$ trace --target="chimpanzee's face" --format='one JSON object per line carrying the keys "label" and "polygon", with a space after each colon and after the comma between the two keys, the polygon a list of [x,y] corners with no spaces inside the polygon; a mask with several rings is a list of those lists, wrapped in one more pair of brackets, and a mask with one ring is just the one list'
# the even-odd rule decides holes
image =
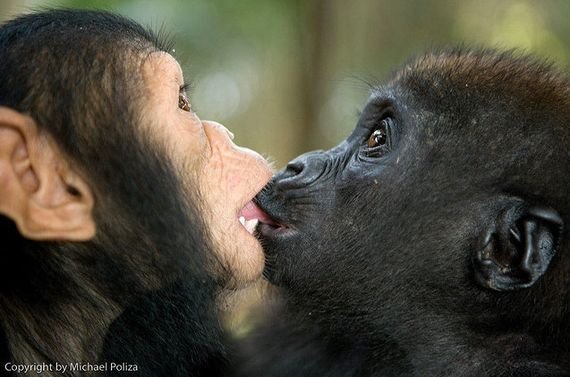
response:
{"label": "chimpanzee's face", "polygon": [[[237,285],[254,280],[260,276],[264,266],[264,257],[260,243],[253,235],[257,220],[247,214],[252,199],[270,179],[271,170],[267,162],[258,154],[248,149],[239,147],[232,142],[233,136],[226,128],[216,122],[202,121],[192,109],[184,87],[183,75],[179,65],[173,57],[163,52],[156,52],[146,59],[143,68],[147,90],[143,113],[145,120],[150,120],[151,130],[168,147],[180,173],[181,178],[190,192],[197,189],[202,199],[202,212],[219,260],[233,275],[232,281]],[[195,187],[197,181],[199,187]]]}

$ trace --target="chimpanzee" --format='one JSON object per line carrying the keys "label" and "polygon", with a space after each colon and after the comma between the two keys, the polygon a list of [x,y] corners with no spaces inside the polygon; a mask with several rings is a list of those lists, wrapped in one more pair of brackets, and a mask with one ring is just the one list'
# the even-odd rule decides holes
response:
{"label": "chimpanzee", "polygon": [[267,254],[265,275],[281,289],[281,298],[254,335],[243,341],[242,375],[275,376],[570,376],[570,240],[564,227],[570,220],[570,80],[563,72],[535,58],[514,51],[502,52],[464,47],[430,52],[405,64],[387,84],[374,88],[351,135],[331,150],[306,153],[291,161],[257,197],[257,204],[268,216],[258,228]]}
{"label": "chimpanzee", "polygon": [[252,233],[257,221],[248,215],[253,197],[270,180],[271,170],[263,158],[252,151],[234,146],[229,132],[220,124],[200,120],[191,108],[181,70],[167,41],[128,19],[105,12],[58,9],[23,15],[0,26],[0,215],[0,340],[1,374],[56,376],[126,375],[133,376],[213,376],[222,371],[226,358],[215,302],[222,288],[239,287],[261,275],[264,264],[263,250]]}

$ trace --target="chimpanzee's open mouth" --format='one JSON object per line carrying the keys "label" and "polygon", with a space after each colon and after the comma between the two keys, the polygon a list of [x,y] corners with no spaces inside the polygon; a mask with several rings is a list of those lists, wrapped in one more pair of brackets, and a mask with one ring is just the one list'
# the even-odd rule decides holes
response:
{"label": "chimpanzee's open mouth", "polygon": [[254,234],[255,230],[259,224],[270,227],[274,228],[278,228],[280,227],[276,222],[271,219],[269,215],[258,206],[255,200],[250,200],[241,210],[238,215],[239,222],[241,223],[250,234]]}

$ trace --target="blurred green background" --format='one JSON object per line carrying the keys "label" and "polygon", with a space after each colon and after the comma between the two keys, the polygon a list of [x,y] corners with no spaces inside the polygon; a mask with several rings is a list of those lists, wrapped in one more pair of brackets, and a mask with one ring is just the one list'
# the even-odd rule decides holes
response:
{"label": "blurred green background", "polygon": [[55,6],[108,9],[126,15],[148,26],[165,29],[173,35],[176,42],[176,56],[195,87],[192,94],[193,105],[201,118],[219,120],[235,133],[237,143],[257,150],[273,159],[278,169],[296,155],[310,149],[330,147],[346,136],[354,125],[359,110],[368,95],[369,83],[378,83],[407,58],[428,48],[460,43],[505,48],[519,48],[544,56],[567,69],[570,61],[570,0],[548,1],[484,0],[476,1],[312,0],[0,0],[0,21],[19,13],[43,7]]}

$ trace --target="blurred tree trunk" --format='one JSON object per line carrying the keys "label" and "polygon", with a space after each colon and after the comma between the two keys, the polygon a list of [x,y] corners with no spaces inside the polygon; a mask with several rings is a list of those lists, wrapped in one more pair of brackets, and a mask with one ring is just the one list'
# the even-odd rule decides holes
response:
{"label": "blurred tree trunk", "polygon": [[327,37],[334,26],[331,22],[334,2],[326,0],[314,0],[310,2],[300,2],[299,6],[304,8],[304,22],[305,28],[299,28],[299,38],[302,48],[301,68],[299,72],[299,86],[301,99],[300,103],[301,107],[300,111],[301,119],[298,125],[298,135],[300,135],[300,141],[295,147],[295,154],[303,153],[319,145],[316,132],[318,123],[319,111],[323,96],[323,82],[326,70],[325,49],[327,42]]}
{"label": "blurred tree trunk", "polygon": [[13,15],[14,10],[18,4],[19,2],[21,5],[21,1],[15,0],[0,0],[0,21],[4,21],[8,19],[9,17]]}

